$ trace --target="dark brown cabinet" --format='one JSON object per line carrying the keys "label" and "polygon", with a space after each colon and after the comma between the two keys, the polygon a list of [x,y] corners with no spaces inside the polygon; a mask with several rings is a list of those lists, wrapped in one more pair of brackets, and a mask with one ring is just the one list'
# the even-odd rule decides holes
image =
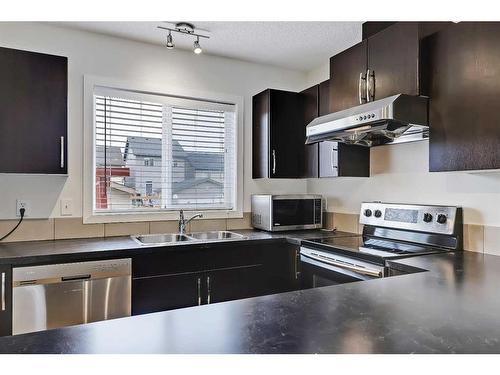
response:
{"label": "dark brown cabinet", "polygon": [[12,331],[12,278],[11,267],[7,265],[0,265],[0,336],[11,335]]}
{"label": "dark brown cabinet", "polygon": [[334,112],[350,108],[360,104],[400,93],[415,95],[419,95],[419,24],[415,22],[400,22],[388,27],[346,50],[330,58],[330,109]]}
{"label": "dark brown cabinet", "polygon": [[335,112],[353,107],[364,102],[365,90],[362,89],[363,77],[365,77],[367,68],[367,41],[365,40],[330,58],[330,108],[331,112]]}
{"label": "dark brown cabinet", "polygon": [[202,273],[187,272],[179,274],[170,274],[152,277],[134,278],[132,284],[132,314],[136,315],[162,311],[199,305],[205,300],[204,277]]}
{"label": "dark brown cabinet", "polygon": [[[358,146],[348,145],[336,142],[326,141],[315,144],[306,146],[305,161],[305,165],[306,177],[368,177],[370,170],[369,166],[370,158],[370,152],[369,148]],[[305,126],[316,117],[325,115],[330,113],[330,96],[329,79],[303,91],[305,106],[304,112],[306,115]]]}
{"label": "dark brown cabinet", "polygon": [[253,125],[252,132],[252,178],[298,178],[303,176],[305,131],[303,123],[303,101],[300,93],[268,89],[253,97],[252,110],[252,121]]}
{"label": "dark brown cabinet", "polygon": [[[398,22],[367,39],[367,68],[370,76],[366,79],[368,84],[373,84],[374,90],[373,89],[374,100],[380,99],[402,93],[412,95],[419,95],[419,24],[416,22]],[[373,80],[373,83],[368,82],[368,80]]]}
{"label": "dark brown cabinet", "polygon": [[263,263],[251,265],[224,269],[207,272],[205,280],[207,293],[207,303],[214,303],[252,297],[267,294],[263,276],[265,272]]}
{"label": "dark brown cabinet", "polygon": [[[319,87],[321,85],[315,85],[301,92],[304,102],[304,122],[303,120],[304,127],[317,117],[318,117],[320,96]],[[319,163],[318,156],[319,144],[316,143],[311,145],[305,145],[304,160],[304,173],[303,177],[310,178],[315,178],[319,177],[319,172],[318,167]]]}
{"label": "dark brown cabinet", "polygon": [[292,262],[293,250],[289,244],[237,244],[233,245],[222,244],[195,249],[190,249],[144,254],[133,259],[132,293],[132,314],[136,315],[232,300],[287,291],[295,288],[293,273],[294,267]]}
{"label": "dark brown cabinet", "polygon": [[171,251],[165,250],[164,254],[153,252],[141,255],[133,258],[132,275],[132,314],[135,315],[199,305],[203,298],[203,288],[202,281],[204,270],[204,252],[200,249],[182,249]]}
{"label": "dark brown cabinet", "polygon": [[430,171],[448,171],[494,169],[500,168],[500,128],[498,112],[498,99],[500,95],[500,46],[497,39],[500,34],[500,22],[465,22],[452,25],[441,31],[430,36],[422,41],[426,52],[424,60],[428,70],[428,93],[431,98],[430,105],[430,120],[429,167]]}
{"label": "dark brown cabinet", "polygon": [[67,58],[63,57],[5,48],[0,48],[0,135],[0,173],[67,174]]}

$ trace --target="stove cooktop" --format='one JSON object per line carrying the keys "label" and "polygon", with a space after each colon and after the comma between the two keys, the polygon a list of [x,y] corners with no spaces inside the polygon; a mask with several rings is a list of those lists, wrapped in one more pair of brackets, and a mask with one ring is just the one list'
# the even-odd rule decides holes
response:
{"label": "stove cooktop", "polygon": [[377,258],[390,259],[406,257],[417,255],[432,254],[448,251],[443,249],[425,246],[380,238],[362,235],[349,237],[335,237],[318,239],[314,239],[303,241],[303,244],[316,245],[326,250],[340,250],[346,252],[352,253],[353,255],[357,254],[362,257],[364,255],[371,258],[375,257]]}

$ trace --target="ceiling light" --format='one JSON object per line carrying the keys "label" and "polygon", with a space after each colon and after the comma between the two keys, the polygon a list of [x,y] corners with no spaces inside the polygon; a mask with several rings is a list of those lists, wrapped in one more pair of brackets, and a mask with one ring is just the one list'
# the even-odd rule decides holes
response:
{"label": "ceiling light", "polygon": [[167,41],[166,45],[167,49],[173,49],[175,46],[173,42],[173,40],[170,30],[169,33],[167,37]]}
{"label": "ceiling light", "polygon": [[204,38],[209,39],[210,37],[208,30],[196,29],[194,25],[186,22],[180,22],[175,24],[169,25],[163,25],[157,26],[157,28],[168,31],[168,34],[166,38],[166,47],[170,50],[175,48],[173,41],[172,33],[175,33],[189,37],[196,37],[193,46],[193,52],[196,54],[201,54],[203,51],[200,45],[200,38]]}
{"label": "ceiling light", "polygon": [[197,37],[197,39],[194,43],[194,48],[193,52],[196,54],[200,54],[202,53],[202,49],[199,43],[199,37]]}

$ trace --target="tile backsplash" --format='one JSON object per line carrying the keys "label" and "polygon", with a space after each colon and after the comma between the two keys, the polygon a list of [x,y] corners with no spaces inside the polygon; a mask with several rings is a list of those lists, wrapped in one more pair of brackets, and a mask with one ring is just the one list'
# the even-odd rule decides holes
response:
{"label": "tile backsplash", "polygon": [[[97,224],[83,224],[82,218],[54,218],[56,219],[34,220],[25,220],[14,233],[2,242],[8,242],[61,239],[102,237],[108,237],[138,234],[161,233],[168,233],[177,232],[178,228],[177,220],[167,221],[143,222],[115,223]],[[250,229],[250,212],[245,212],[243,218],[219,219],[197,219],[189,223],[188,231],[199,231],[235,229]],[[17,224],[17,220],[0,220],[0,234],[7,233]]]}
{"label": "tile backsplash", "polygon": [[[21,225],[5,242],[63,239],[77,238],[108,237],[137,234],[160,233],[168,233],[177,232],[177,221],[166,221],[123,223],[91,224],[83,224],[82,218],[56,218],[44,220],[25,220]],[[464,250],[496,255],[500,255],[500,227],[464,224]],[[188,231],[225,230],[251,229],[251,216],[250,212],[245,212],[243,218],[219,219],[196,219],[189,224]],[[362,233],[362,227],[359,223],[359,215],[342,213],[326,212],[324,216],[324,228],[336,228],[342,231],[357,233]],[[0,221],[0,234],[6,233],[18,222],[15,220]]]}

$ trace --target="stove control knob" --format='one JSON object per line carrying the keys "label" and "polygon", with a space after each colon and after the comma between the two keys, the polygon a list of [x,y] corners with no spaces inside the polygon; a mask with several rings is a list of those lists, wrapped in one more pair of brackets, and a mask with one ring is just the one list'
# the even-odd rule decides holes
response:
{"label": "stove control knob", "polygon": [[423,217],[424,222],[428,222],[426,223],[432,222],[433,217],[432,214],[428,213],[425,213]]}
{"label": "stove control knob", "polygon": [[437,222],[441,224],[442,224],[446,223],[447,219],[446,215],[442,214],[439,214],[437,217]]}
{"label": "stove control knob", "polygon": [[365,209],[364,214],[366,217],[370,217],[372,215],[372,211],[369,209]]}
{"label": "stove control knob", "polygon": [[374,215],[376,218],[380,218],[382,216],[382,212],[380,210],[376,210],[374,211]]}

